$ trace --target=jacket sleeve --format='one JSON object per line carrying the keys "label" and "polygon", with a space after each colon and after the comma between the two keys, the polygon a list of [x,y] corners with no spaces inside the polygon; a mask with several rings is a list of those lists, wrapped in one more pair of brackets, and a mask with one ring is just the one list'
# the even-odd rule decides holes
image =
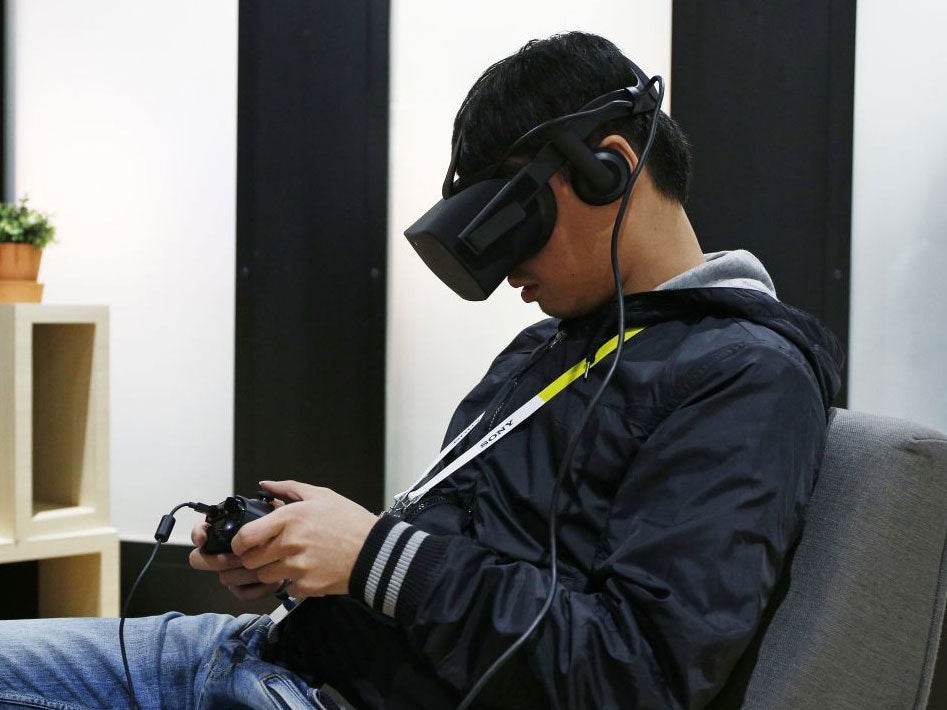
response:
{"label": "jacket sleeve", "polygon": [[[611,506],[603,551],[595,558],[588,585],[579,590],[558,583],[550,612],[533,638],[484,689],[477,703],[484,707],[700,707],[712,700],[755,632],[786,555],[800,531],[802,515],[821,458],[826,426],[825,408],[811,372],[798,353],[757,342],[718,352],[677,379],[681,384],[673,411],[654,429],[630,464]],[[402,624],[416,650],[426,656],[439,676],[463,695],[499,655],[528,627],[545,600],[550,580],[548,569],[503,557],[468,537],[432,535],[394,518],[382,517],[369,536],[353,572],[349,593]]]}

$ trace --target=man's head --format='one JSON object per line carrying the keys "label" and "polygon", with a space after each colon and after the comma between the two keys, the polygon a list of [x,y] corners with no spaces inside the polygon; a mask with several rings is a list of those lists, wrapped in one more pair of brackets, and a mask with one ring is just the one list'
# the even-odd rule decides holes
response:
{"label": "man's head", "polygon": [[[682,205],[686,197],[690,158],[685,139],[673,121],[663,114],[654,122],[656,93],[641,83],[647,81],[613,44],[595,35],[575,32],[529,43],[517,53],[491,66],[472,87],[455,120],[453,157],[442,200],[406,231],[406,236],[435,273],[465,298],[483,298],[505,274],[512,286],[523,288],[522,299],[537,302],[547,314],[563,317],[578,316],[598,308],[615,295],[611,250],[613,228],[619,230],[618,250],[622,294],[651,288],[703,259]],[[620,225],[617,220],[626,179],[617,181],[610,193],[604,167],[591,154],[603,148],[606,162],[618,161],[633,172],[653,127],[655,139]],[[579,177],[598,187],[580,189]],[[614,93],[632,99],[602,99]],[[584,109],[595,99],[595,110]]]}
{"label": "man's head", "polygon": [[[515,166],[498,166],[499,161],[528,162],[542,146],[542,138],[534,145],[524,143],[515,156],[506,157],[510,146],[536,125],[576,111],[604,94],[639,83],[632,64],[611,42],[595,35],[573,32],[529,42],[517,53],[489,67],[470,90],[455,119],[453,142],[460,140],[456,167],[461,186],[496,167],[501,175]],[[547,314],[563,317],[578,316],[599,307],[615,294],[610,255],[611,236],[620,200],[604,206],[591,206],[578,197],[572,185],[569,165],[548,182],[556,201],[556,222],[546,246],[514,268],[508,280],[527,302],[536,301]],[[624,292],[653,288],[663,278],[695,265],[701,252],[681,206],[686,199],[691,158],[685,136],[671,119],[661,112],[653,146],[624,221],[620,253]],[[601,126],[586,140],[589,147],[604,146],[620,152],[633,170],[646,142],[652,119],[651,113],[615,119]],[[661,247],[647,243],[649,239],[662,239]]]}

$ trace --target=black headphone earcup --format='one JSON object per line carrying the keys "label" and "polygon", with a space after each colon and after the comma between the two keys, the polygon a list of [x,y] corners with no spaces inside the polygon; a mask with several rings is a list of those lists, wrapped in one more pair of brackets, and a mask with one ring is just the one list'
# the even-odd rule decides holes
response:
{"label": "black headphone earcup", "polygon": [[600,206],[610,204],[621,197],[627,187],[631,172],[629,164],[624,155],[614,148],[599,148],[594,153],[594,158],[607,168],[614,178],[611,188],[606,193],[599,190],[573,166],[571,172],[571,181],[573,189],[580,199],[589,205]]}

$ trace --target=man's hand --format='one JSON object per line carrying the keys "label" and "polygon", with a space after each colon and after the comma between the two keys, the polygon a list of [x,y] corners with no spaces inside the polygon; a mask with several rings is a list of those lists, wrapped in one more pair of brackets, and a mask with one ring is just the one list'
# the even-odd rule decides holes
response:
{"label": "man's hand", "polygon": [[291,481],[270,482],[265,480],[260,486],[288,504],[265,516],[244,525],[234,537],[231,544],[239,565],[259,583],[278,586],[283,580],[291,580],[287,592],[296,597],[321,596],[348,593],[350,576],[359,552],[378,517],[363,507],[329,489]]}
{"label": "man's hand", "polygon": [[260,599],[273,595],[279,587],[280,583],[262,583],[254,570],[245,569],[236,555],[230,554],[206,554],[200,549],[206,541],[206,523],[202,522],[194,526],[191,533],[192,542],[196,547],[189,555],[189,563],[194,569],[218,572],[220,581],[233,594],[242,601],[248,601]]}

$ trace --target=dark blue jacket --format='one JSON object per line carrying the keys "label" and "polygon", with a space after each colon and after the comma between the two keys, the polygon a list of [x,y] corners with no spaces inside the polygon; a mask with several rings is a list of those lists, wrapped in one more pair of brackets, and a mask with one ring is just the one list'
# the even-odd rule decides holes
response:
{"label": "dark blue jacket", "polygon": [[[713,700],[756,631],[788,552],[798,537],[823,450],[827,410],[838,388],[841,353],[835,338],[811,317],[755,290],[732,288],[697,288],[626,296],[627,326],[646,326],[625,348],[614,376],[584,429],[559,499],[558,580],[551,610],[536,635],[482,691],[477,707],[650,708],[702,707]],[[610,364],[605,360],[517,429],[435,489],[401,519],[385,515],[373,529],[353,572],[349,597],[310,599],[285,623],[282,653],[288,664],[335,687],[359,707],[450,708],[533,620],[549,591],[548,519],[555,478],[571,433]],[[497,422],[615,334],[613,308],[575,321],[546,320],[523,331],[496,359],[483,379],[457,408],[444,440],[449,442],[484,410],[488,414],[455,450],[463,452]]]}

